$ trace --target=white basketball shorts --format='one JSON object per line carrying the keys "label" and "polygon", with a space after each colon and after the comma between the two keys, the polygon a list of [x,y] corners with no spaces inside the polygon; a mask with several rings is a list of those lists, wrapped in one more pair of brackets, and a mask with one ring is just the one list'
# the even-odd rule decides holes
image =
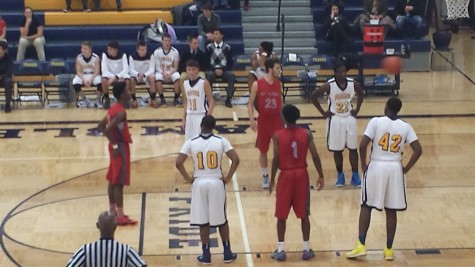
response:
{"label": "white basketball shorts", "polygon": [[[93,74],[84,74],[84,79],[92,81],[92,84],[95,85],[101,84],[101,77],[102,76],[98,75],[95,77],[93,77]],[[73,84],[79,84],[83,85],[84,83],[84,82],[79,76],[75,75],[75,76],[73,79]]]}
{"label": "white basketball shorts", "polygon": [[361,192],[361,204],[381,210],[384,208],[398,210],[404,210],[407,208],[406,195],[406,187],[405,176],[404,176],[401,163],[396,161],[371,161],[363,177]]}
{"label": "white basketball shorts", "polygon": [[226,210],[226,194],[224,182],[220,179],[216,178],[196,178],[192,186],[191,212],[190,219],[190,225],[195,226],[203,226],[208,225],[212,227],[218,227],[227,223]]}
{"label": "white basketball shorts", "polygon": [[330,151],[342,151],[346,148],[353,150],[358,148],[358,133],[356,119],[352,116],[340,116],[334,115],[327,119],[327,146]]}
{"label": "white basketball shorts", "polygon": [[189,140],[190,139],[198,136],[201,132],[201,122],[203,118],[206,115],[203,113],[198,113],[196,114],[187,114],[186,116],[185,131],[185,140]]}
{"label": "white basketball shorts", "polygon": [[180,74],[177,72],[175,72],[171,74],[171,80],[165,80],[162,73],[156,73],[155,76],[156,81],[168,82],[172,82],[174,83],[178,80],[180,79]]}

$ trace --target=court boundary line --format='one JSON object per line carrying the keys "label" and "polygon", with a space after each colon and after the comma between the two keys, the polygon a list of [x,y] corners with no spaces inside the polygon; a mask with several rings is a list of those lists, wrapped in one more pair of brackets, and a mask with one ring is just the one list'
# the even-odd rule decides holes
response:
{"label": "court boundary line", "polygon": [[141,257],[143,255],[144,245],[144,236],[145,222],[146,202],[147,192],[142,192],[142,198],[141,213],[141,217],[139,233],[139,240],[138,253]]}
{"label": "court boundary line", "polygon": [[232,177],[233,183],[233,188],[235,191],[236,204],[237,206],[242,237],[244,245],[244,249],[246,254],[246,262],[248,267],[253,267],[252,251],[251,251],[248,237],[247,230],[242,203],[239,187],[237,180],[237,172],[235,172]]}

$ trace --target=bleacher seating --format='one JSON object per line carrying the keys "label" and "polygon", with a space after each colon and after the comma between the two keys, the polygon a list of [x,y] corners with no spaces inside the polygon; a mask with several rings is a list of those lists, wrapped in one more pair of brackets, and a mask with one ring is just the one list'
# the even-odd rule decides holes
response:
{"label": "bleacher seating", "polygon": [[[394,32],[387,32],[384,48],[394,48],[397,52],[403,43],[409,46],[413,55],[411,59],[404,59],[410,64],[404,64],[406,70],[429,70],[429,54],[431,47],[430,39],[425,38],[418,40],[401,40],[399,36]],[[311,4],[316,38],[316,45],[319,54],[328,54],[332,51],[330,43],[325,40],[326,34],[323,27],[323,21],[328,11],[328,7],[323,0],[311,0]],[[343,13],[350,23],[353,23],[355,17],[363,12],[363,0],[346,0]],[[361,52],[363,49],[363,43],[361,33],[359,30],[353,30],[350,34],[354,41],[352,47],[350,47],[352,52]],[[391,16],[395,15],[393,11],[396,0],[389,0],[389,15]]]}

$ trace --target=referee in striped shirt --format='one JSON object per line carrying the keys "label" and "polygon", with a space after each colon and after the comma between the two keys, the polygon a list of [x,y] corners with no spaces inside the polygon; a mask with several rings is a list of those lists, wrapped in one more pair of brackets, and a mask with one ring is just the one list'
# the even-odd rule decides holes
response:
{"label": "referee in striped shirt", "polygon": [[86,244],[81,247],[68,262],[67,267],[145,267],[147,266],[144,260],[140,257],[136,251],[126,244],[122,244],[114,240],[114,233],[116,228],[115,217],[111,212],[106,211],[101,213],[98,219],[97,226],[100,231],[101,237],[99,240],[93,243]]}

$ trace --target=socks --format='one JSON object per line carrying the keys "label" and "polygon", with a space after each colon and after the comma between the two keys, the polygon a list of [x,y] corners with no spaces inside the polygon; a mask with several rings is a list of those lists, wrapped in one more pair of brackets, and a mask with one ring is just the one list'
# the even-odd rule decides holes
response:
{"label": "socks", "polygon": [[361,244],[365,245],[365,243],[366,235],[361,235],[360,233],[359,238],[359,240]]}
{"label": "socks", "polygon": [[387,242],[387,248],[390,249],[392,248],[393,243],[393,239],[388,239]]}
{"label": "socks", "polygon": [[161,94],[159,94],[160,99],[163,100],[164,98],[164,96],[162,92]]}
{"label": "socks", "polygon": [[261,171],[263,176],[268,176],[268,169],[266,168],[262,168]]}
{"label": "socks", "polygon": [[309,241],[303,241],[303,250],[305,251],[309,251],[310,249]]}
{"label": "socks", "polygon": [[110,203],[110,212],[116,216],[117,215],[116,204],[114,203]]}
{"label": "socks", "polygon": [[354,174],[358,174],[358,170],[352,170],[353,175]]}
{"label": "socks", "polygon": [[343,166],[341,165],[337,166],[336,167],[338,173],[342,173],[343,171]]}
{"label": "socks", "polygon": [[137,94],[131,94],[131,96],[132,100],[136,101],[137,100],[136,95]]}
{"label": "socks", "polygon": [[223,241],[223,245],[224,251],[230,251],[231,247],[230,249],[230,242],[228,239],[227,241]]}
{"label": "socks", "polygon": [[277,247],[278,252],[284,251],[285,249],[284,242],[278,242],[278,249]]}
{"label": "socks", "polygon": [[124,211],[123,207],[121,208],[117,207],[117,217],[123,217],[124,215]]}
{"label": "socks", "polygon": [[209,253],[209,244],[202,244],[202,249],[203,253]]}
{"label": "socks", "polygon": [[180,95],[180,93],[175,93],[174,96],[174,100],[175,100],[179,99]]}
{"label": "socks", "polygon": [[107,93],[105,93],[104,96],[105,99],[109,99],[109,94]]}
{"label": "socks", "polygon": [[149,93],[151,100],[155,100],[156,98],[156,94],[158,93],[155,92],[151,93],[153,92],[149,92]]}

